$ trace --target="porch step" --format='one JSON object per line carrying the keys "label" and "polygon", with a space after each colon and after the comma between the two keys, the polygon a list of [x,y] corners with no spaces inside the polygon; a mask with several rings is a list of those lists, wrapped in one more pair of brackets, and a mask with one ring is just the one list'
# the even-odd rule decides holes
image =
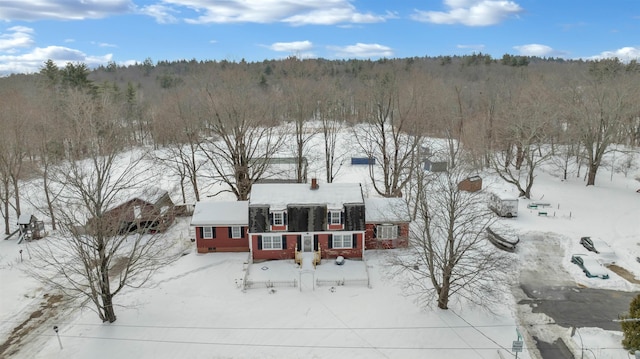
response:
{"label": "porch step", "polygon": [[314,252],[303,252],[301,253],[302,257],[302,265],[301,270],[313,270],[315,269],[313,264],[314,256]]}

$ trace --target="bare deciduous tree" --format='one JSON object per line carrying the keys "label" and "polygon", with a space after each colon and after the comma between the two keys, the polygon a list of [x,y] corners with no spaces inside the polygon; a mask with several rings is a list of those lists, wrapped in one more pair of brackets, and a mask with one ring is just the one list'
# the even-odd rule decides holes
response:
{"label": "bare deciduous tree", "polygon": [[189,181],[196,201],[200,201],[200,189],[198,177],[206,161],[200,150],[203,139],[204,126],[199,116],[196,104],[194,103],[192,94],[182,88],[178,91],[169,90],[161,105],[153,115],[154,121],[158,130],[154,138],[164,145],[163,149],[156,152],[156,159],[162,163],[166,164],[168,170],[175,173],[179,177],[183,203],[186,202],[185,180]]}
{"label": "bare deciduous tree", "polygon": [[505,105],[501,127],[496,131],[500,139],[499,143],[502,148],[495,148],[492,155],[491,166],[501,178],[507,182],[516,186],[520,196],[530,199],[535,177],[535,170],[548,159],[551,153],[547,147],[550,138],[548,134],[551,120],[557,116],[552,107],[547,106],[548,102],[543,84],[538,81],[530,80],[527,84],[512,90],[509,103]]}
{"label": "bare deciduous tree", "polygon": [[310,145],[310,141],[320,132],[313,122],[316,118],[318,107],[320,101],[317,83],[305,70],[299,60],[292,58],[284,62],[289,65],[287,69],[288,77],[285,85],[282,86],[280,90],[282,92],[281,105],[284,110],[284,119],[293,129],[294,139],[292,149],[296,163],[296,181],[303,184],[307,163],[307,158],[311,150]]}
{"label": "bare deciduous tree", "polygon": [[19,107],[27,101],[17,89],[9,89],[0,94],[0,107],[2,107],[2,111],[0,111],[0,127],[2,128],[0,140],[0,180],[1,184],[0,193],[0,200],[2,203],[2,214],[4,218],[5,226],[5,234],[9,234],[9,224],[10,208],[15,212],[16,217],[19,217],[21,213],[20,198],[21,198],[19,188],[22,177],[23,166],[29,142],[27,140],[28,136],[27,125],[28,121],[25,107]]}
{"label": "bare deciduous tree", "polygon": [[425,186],[417,187],[420,191],[417,195],[417,219],[413,222],[410,234],[410,249],[408,253],[394,257],[392,262],[404,277],[403,282],[407,290],[416,295],[420,303],[428,306],[435,302],[440,309],[448,309],[450,300],[455,296],[483,306],[498,299],[502,289],[500,283],[506,282],[505,274],[512,262],[509,256],[493,247],[486,239],[486,228],[495,223],[495,216],[487,209],[485,197],[479,192],[472,193],[459,190],[456,184],[466,176],[460,169],[453,169],[449,172],[432,175]]}
{"label": "bare deciduous tree", "polygon": [[253,183],[259,180],[271,164],[269,160],[277,154],[286,138],[276,126],[278,124],[276,110],[267,90],[258,87],[248,73],[239,71],[226,73],[218,79],[217,86],[211,86],[203,91],[204,103],[203,117],[211,137],[204,141],[201,147],[214,171],[213,179],[225,183],[238,200],[247,200]]}
{"label": "bare deciduous tree", "polygon": [[[114,297],[127,287],[138,287],[144,284],[154,272],[176,257],[168,247],[174,243],[159,235],[121,231],[121,217],[108,211],[128,199],[133,194],[140,195],[144,183],[149,183],[151,170],[145,167],[142,155],[122,153],[126,135],[112,118],[113,112],[106,94],[97,100],[81,91],[72,90],[67,94],[66,113],[68,135],[67,139],[68,159],[50,170],[50,183],[61,191],[55,206],[59,227],[59,238],[48,240],[32,248],[33,261],[30,270],[32,275],[66,295],[69,300],[77,300],[95,310],[101,320],[105,322],[114,322],[116,318]],[[81,132],[83,137],[70,135]]]}
{"label": "bare deciduous tree", "polygon": [[595,184],[597,172],[601,165],[605,154],[613,150],[611,145],[618,141],[622,141],[621,132],[627,120],[638,116],[637,86],[637,75],[622,72],[624,67],[617,59],[613,60],[608,59],[595,62],[590,64],[590,72],[591,78],[585,82],[581,82],[569,92],[567,106],[573,110],[572,118],[576,121],[575,125],[579,132],[580,137],[586,153],[588,165],[587,186]]}
{"label": "bare deciduous tree", "polygon": [[318,111],[318,115],[321,125],[321,130],[323,138],[325,171],[327,183],[332,183],[338,174],[347,156],[348,150],[347,146],[340,146],[338,134],[345,128],[346,124],[351,122],[355,116],[355,110],[353,102],[353,97],[344,89],[336,84],[335,88],[331,88],[327,89],[325,98],[321,103]]}
{"label": "bare deciduous tree", "polygon": [[413,171],[417,165],[417,151],[422,139],[422,133],[420,127],[423,114],[417,112],[418,104],[423,99],[421,91],[415,86],[407,85],[401,89],[393,75],[384,74],[377,78],[367,81],[367,89],[362,107],[359,111],[365,126],[355,128],[354,139],[362,151],[370,158],[376,158],[376,166],[370,166],[369,176],[376,192],[384,197],[402,197],[402,191],[410,179]]}

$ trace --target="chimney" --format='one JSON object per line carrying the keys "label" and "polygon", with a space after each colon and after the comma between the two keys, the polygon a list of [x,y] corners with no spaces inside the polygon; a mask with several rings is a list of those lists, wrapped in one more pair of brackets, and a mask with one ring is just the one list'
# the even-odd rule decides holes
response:
{"label": "chimney", "polygon": [[318,183],[316,178],[314,178],[316,177],[312,178],[311,183],[311,190],[317,190],[319,187]]}

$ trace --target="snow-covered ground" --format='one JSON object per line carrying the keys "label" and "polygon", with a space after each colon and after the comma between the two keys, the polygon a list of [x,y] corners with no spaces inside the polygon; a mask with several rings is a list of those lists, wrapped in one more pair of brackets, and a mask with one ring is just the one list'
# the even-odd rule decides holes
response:
{"label": "snow-covered ground", "polygon": [[[302,271],[291,261],[274,261],[250,264],[247,253],[223,253],[197,254],[193,246],[176,262],[158,272],[144,289],[128,289],[116,297],[118,320],[112,324],[102,324],[93,311],[68,309],[58,304],[53,295],[27,275],[24,270],[29,264],[28,246],[38,245],[38,241],[19,245],[13,239],[0,242],[0,346],[8,337],[19,342],[4,353],[5,357],[28,358],[383,358],[512,358],[512,345],[522,324],[549,321],[543,314],[525,313],[517,309],[515,296],[507,291],[502,305],[489,311],[454,304],[450,310],[426,309],[402,292],[400,283],[388,273],[387,251],[366,251],[364,262],[347,260],[343,266],[325,260],[316,270]],[[587,278],[570,260],[571,254],[587,251],[578,243],[581,236],[599,237],[609,243],[618,257],[617,264],[640,278],[640,210],[639,181],[618,173],[612,175],[603,167],[595,186],[586,187],[580,177],[562,181],[550,171],[540,171],[535,180],[532,201],[519,200],[519,217],[503,221],[516,231],[521,240],[516,255],[520,264],[533,260],[541,262],[547,273],[538,273],[542,281],[547,276],[588,287],[639,292],[640,287],[611,272],[609,280]],[[557,327],[537,336],[547,340],[563,337],[578,356],[581,352],[580,337],[598,358],[628,358],[620,343],[622,333],[582,327],[572,338],[569,329]],[[366,182],[366,168],[347,165],[337,180],[343,182]],[[171,230],[174,240],[188,241],[188,219],[180,219]],[[548,202],[546,217],[526,206],[530,202]],[[527,340],[519,358],[534,358],[536,351]],[[549,253],[536,253],[538,247],[526,242],[548,240]],[[25,337],[11,336],[15,327],[33,327]],[[266,286],[265,281],[295,281],[297,286]],[[501,187],[500,183],[487,175],[484,187]],[[327,279],[321,287],[313,285],[315,279]],[[514,268],[514,288],[521,269]],[[354,285],[341,285],[340,280],[354,280]],[[53,329],[54,324],[59,328],[59,342]],[[244,289],[249,280],[258,283]]]}

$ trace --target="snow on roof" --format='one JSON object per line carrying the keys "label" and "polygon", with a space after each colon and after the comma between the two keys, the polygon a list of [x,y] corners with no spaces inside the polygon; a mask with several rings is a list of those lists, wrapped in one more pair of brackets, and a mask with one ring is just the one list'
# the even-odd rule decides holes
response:
{"label": "snow on roof", "polygon": [[205,202],[197,202],[191,220],[191,226],[210,226],[233,225],[248,225],[248,201],[209,201]]}
{"label": "snow on roof", "polygon": [[389,222],[393,223],[402,222],[410,222],[410,216],[407,204],[402,198],[365,198],[365,218],[367,223],[380,223]]}
{"label": "snow on roof", "polygon": [[143,190],[142,193],[133,197],[139,199],[148,203],[155,204],[164,196],[169,193],[167,191],[162,189],[158,187],[152,187],[148,187]]}
{"label": "snow on roof", "polygon": [[269,205],[271,209],[280,210],[286,209],[287,205],[302,204],[326,204],[328,209],[341,209],[345,203],[364,203],[361,187],[359,183],[320,183],[318,189],[311,189],[311,185],[307,183],[278,184],[266,183],[257,183],[252,186],[249,203],[252,205]]}
{"label": "snow on roof", "polygon": [[17,224],[30,224],[32,215],[30,214],[21,214],[18,218]]}

